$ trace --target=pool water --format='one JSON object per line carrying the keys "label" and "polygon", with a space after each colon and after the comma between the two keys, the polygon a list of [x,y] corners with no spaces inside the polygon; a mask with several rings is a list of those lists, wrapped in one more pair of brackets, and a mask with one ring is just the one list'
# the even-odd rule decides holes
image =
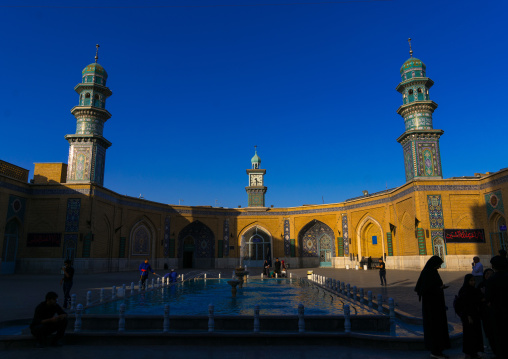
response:
{"label": "pool water", "polygon": [[213,303],[215,315],[253,315],[255,306],[259,305],[261,315],[297,315],[300,302],[305,306],[305,315],[343,315],[343,304],[349,304],[351,309],[351,315],[362,314],[370,314],[366,308],[358,304],[349,303],[346,299],[334,295],[298,278],[299,279],[249,279],[242,289],[238,288],[236,297],[232,297],[231,288],[227,282],[231,279],[206,279],[192,280],[147,292],[143,292],[126,298],[85,309],[85,314],[117,314],[121,304],[126,304],[126,315],[163,315],[165,303],[170,305],[170,315],[208,315],[208,305]]}

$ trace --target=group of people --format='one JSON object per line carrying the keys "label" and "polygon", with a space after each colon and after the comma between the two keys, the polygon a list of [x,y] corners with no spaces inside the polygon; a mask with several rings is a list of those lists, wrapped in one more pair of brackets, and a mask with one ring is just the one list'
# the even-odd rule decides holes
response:
{"label": "group of people", "polygon": [[[57,303],[58,299],[58,294],[52,291],[47,293],[44,300],[36,307],[33,319],[30,328],[32,334],[36,339],[36,347],[45,347],[47,339],[51,334],[55,333],[51,340],[50,344],[54,346],[61,346],[63,343],[62,339],[68,324],[67,319],[67,314],[63,309],[69,308],[71,299],[70,292],[73,285],[74,271],[71,260],[65,260],[61,272],[63,276],[60,281],[64,295],[64,299],[62,307]],[[142,288],[145,289],[147,279],[150,273],[156,275],[151,266],[147,258],[139,265],[140,276],[140,280],[142,284]],[[178,278],[177,272],[171,268],[171,272],[164,275],[171,283],[177,282]]]}
{"label": "group of people", "polygon": [[271,270],[271,261],[267,260],[266,259],[263,265],[263,274],[268,277],[270,278],[277,277],[287,277],[287,267],[284,261],[285,260],[279,261],[279,258],[276,258],[273,270]]}
{"label": "group of people", "polygon": [[[454,310],[461,320],[463,328],[463,351],[467,359],[481,358],[478,353],[484,351],[484,335],[496,358],[508,358],[508,346],[504,342],[508,336],[508,261],[505,250],[501,250],[499,255],[492,258],[490,262],[492,269],[484,269],[479,257],[474,257],[472,265],[472,272],[464,277],[463,284],[454,300]],[[425,345],[431,352],[431,358],[441,359],[448,357],[442,352],[446,349],[451,347],[448,333],[447,308],[445,302],[444,289],[449,288],[442,282],[438,270],[444,261],[438,256],[433,256],[427,262],[419,277],[415,289],[422,304],[422,311]]]}

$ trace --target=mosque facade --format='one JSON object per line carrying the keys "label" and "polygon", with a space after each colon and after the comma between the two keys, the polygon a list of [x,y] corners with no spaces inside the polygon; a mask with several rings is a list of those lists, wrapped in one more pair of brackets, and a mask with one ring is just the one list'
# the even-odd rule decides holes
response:
{"label": "mosque facade", "polygon": [[283,259],[292,268],[332,267],[339,268],[361,268],[366,258],[384,258],[388,269],[421,269],[430,256],[438,255],[444,259],[443,268],[454,270],[469,270],[473,256],[477,255],[485,262],[501,248],[506,248],[506,218],[503,199],[508,197],[508,169],[466,177],[443,179],[439,140],[444,131],[433,127],[433,113],[439,106],[430,99],[429,91],[434,83],[426,74],[426,67],[422,61],[413,57],[410,50],[410,57],[400,68],[401,81],[396,89],[402,96],[402,104],[397,111],[404,121],[406,131],[396,140],[401,144],[407,182],[396,188],[351,199],[340,203],[283,208],[265,207],[265,198],[268,188],[265,184],[266,169],[261,168],[261,160],[256,151],[247,170],[248,184],[247,188],[248,208],[169,205],[122,195],[103,187],[107,150],[112,144],[102,136],[105,124],[111,115],[106,109],[106,99],[113,94],[106,85],[108,74],[96,60],[82,71],[82,82],[75,87],[80,102],[70,111],[76,117],[76,133],[64,136],[69,143],[68,163],[35,163],[33,179],[29,181],[28,170],[0,160],[0,273],[58,273],[64,259],[71,259],[79,272],[100,272],[134,270],[147,257],[156,268],[170,267],[185,268],[233,268],[240,265],[259,268],[265,260]]}

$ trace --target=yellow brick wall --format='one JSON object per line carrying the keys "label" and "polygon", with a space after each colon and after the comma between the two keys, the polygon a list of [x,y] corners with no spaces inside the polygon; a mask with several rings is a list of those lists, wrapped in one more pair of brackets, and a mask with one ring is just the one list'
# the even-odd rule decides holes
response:
{"label": "yellow brick wall", "polygon": [[63,163],[34,163],[34,184],[60,183],[66,183],[67,164]]}
{"label": "yellow brick wall", "polygon": [[[487,239],[485,244],[446,244],[448,255],[491,254],[490,232],[495,230],[498,213],[488,220],[484,197],[487,192],[502,191],[505,207],[508,211],[508,183],[495,180],[508,175],[508,171],[483,179],[426,181],[412,182],[400,187],[395,192],[360,199],[339,204],[272,209],[264,213],[248,212],[248,215],[230,216],[230,245],[235,247],[229,254],[230,259],[240,256],[241,234],[256,224],[263,228],[272,236],[273,244],[272,253],[274,257],[284,257],[284,220],[289,218],[291,238],[295,240],[297,257],[300,251],[298,240],[299,232],[312,220],[321,221],[333,230],[335,245],[337,236],[343,236],[341,218],[343,213],[348,214],[350,253],[366,256],[378,257],[387,252],[386,233],[390,231],[390,222],[396,228],[392,236],[394,256],[419,256],[418,242],[415,236],[415,217],[420,221],[419,227],[424,229],[427,254],[432,254],[429,219],[427,195],[441,195],[445,228],[468,229],[484,228]],[[214,233],[216,256],[218,249],[218,242],[223,236],[223,212],[238,213],[246,209],[222,209],[174,206],[185,211],[181,214],[166,211],[168,206],[152,202],[153,209],[147,210],[130,205],[116,203],[97,196],[92,198],[78,193],[71,195],[41,195],[31,196],[25,193],[16,193],[7,186],[0,186],[0,231],[4,231],[9,195],[14,193],[28,199],[22,235],[17,256],[31,258],[62,258],[62,248],[26,248],[26,233],[62,233],[62,243],[65,226],[67,198],[82,197],[79,230],[80,236],[90,232],[95,233],[91,248],[91,258],[117,258],[120,237],[126,237],[126,257],[131,255],[130,237],[133,227],[140,221],[146,221],[153,232],[150,257],[163,258],[164,218],[169,215],[171,219],[170,237],[175,239],[178,254],[178,234],[188,225],[198,219]],[[36,190],[52,189],[73,190],[89,189],[91,185],[64,185],[58,186],[30,185]],[[116,199],[143,204],[149,202],[122,196],[110,191],[100,189]],[[449,190],[447,186],[477,186],[484,185],[481,190]],[[350,209],[329,212],[301,213],[306,210],[320,210],[332,207],[345,207]],[[37,174],[48,173],[51,164],[36,164]],[[413,188],[418,189],[399,198],[397,194]],[[78,243],[77,257],[81,257],[83,241]],[[372,245],[371,239],[374,234],[378,237],[378,245]],[[199,211],[208,211],[212,214],[195,214]],[[5,184],[9,181],[0,177]],[[0,235],[0,245],[4,239]],[[60,174],[64,168],[60,165]],[[276,212],[285,214],[270,214]]]}
{"label": "yellow brick wall", "polygon": [[395,203],[395,209],[397,216],[397,220],[398,224],[396,229],[397,233],[395,246],[397,247],[397,255],[418,255],[418,243],[415,237],[415,217],[416,219],[415,202],[414,197],[408,197]]}

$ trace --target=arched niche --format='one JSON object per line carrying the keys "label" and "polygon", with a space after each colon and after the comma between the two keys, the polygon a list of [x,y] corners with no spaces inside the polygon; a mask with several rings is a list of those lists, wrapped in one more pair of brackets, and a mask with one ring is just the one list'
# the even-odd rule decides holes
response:
{"label": "arched niche", "polygon": [[197,220],[184,227],[178,236],[178,250],[179,266],[186,268],[215,268],[215,238],[214,234],[210,228],[198,220]]}

